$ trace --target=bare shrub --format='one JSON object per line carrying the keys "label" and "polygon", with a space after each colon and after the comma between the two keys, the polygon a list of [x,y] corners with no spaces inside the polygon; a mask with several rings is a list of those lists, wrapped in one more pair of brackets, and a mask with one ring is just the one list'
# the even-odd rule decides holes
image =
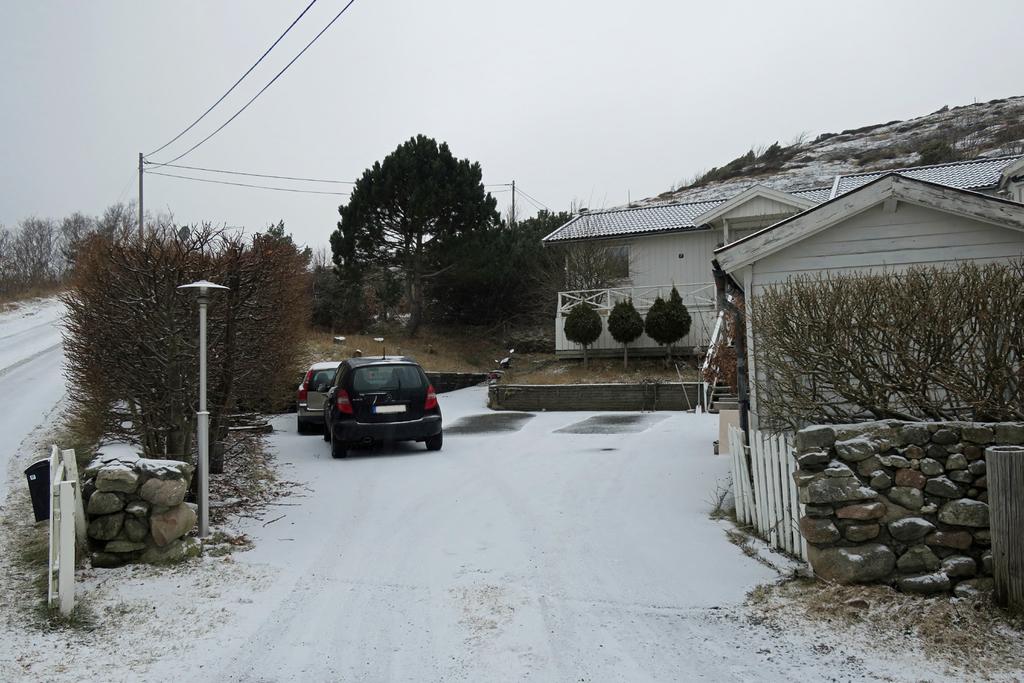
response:
{"label": "bare shrub", "polygon": [[838,423],[869,419],[951,420],[960,419],[991,421],[1024,419],[1024,299],[1020,295],[1024,281],[1024,263],[978,265],[969,261],[952,268],[920,267],[877,275],[797,277],[764,290],[751,308],[752,322],[759,335],[755,348],[758,411],[765,428],[793,430],[810,423]]}
{"label": "bare shrub", "polygon": [[309,307],[306,254],[297,249],[290,238],[271,233],[248,237],[239,233],[227,234],[208,225],[183,229],[157,225],[140,238],[133,227],[124,227],[112,236],[95,233],[86,239],[78,251],[69,289],[63,297],[68,309],[65,340],[73,412],[90,414],[103,421],[104,431],[138,442],[149,456],[191,459],[198,384],[197,316],[194,296],[176,289],[179,285],[206,278],[229,286],[230,290],[211,296],[209,314],[209,394],[212,434],[224,433],[224,415],[242,409],[265,409],[278,400],[293,378],[295,357]]}

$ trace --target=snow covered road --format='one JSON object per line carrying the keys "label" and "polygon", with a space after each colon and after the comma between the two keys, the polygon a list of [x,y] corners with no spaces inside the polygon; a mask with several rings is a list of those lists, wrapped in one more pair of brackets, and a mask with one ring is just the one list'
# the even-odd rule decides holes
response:
{"label": "snow covered road", "polygon": [[272,443],[289,479],[308,481],[311,490],[300,506],[281,508],[282,520],[245,530],[255,538],[256,550],[237,556],[238,561],[278,568],[278,580],[243,610],[234,628],[221,631],[216,657],[202,665],[217,680],[253,681],[318,680],[682,680],[694,673],[713,679],[729,678],[731,642],[700,631],[706,610],[741,602],[747,589],[776,576],[771,570],[743,556],[707,514],[715,483],[726,476],[726,459],[710,455],[716,424],[714,417],[663,413],[625,416],[581,413],[487,414],[483,387],[442,396],[446,425],[445,450],[429,454],[418,443],[335,462],[320,437],[296,435],[291,417],[279,419]]}
{"label": "snow covered road", "polygon": [[[747,590],[778,576],[727,541],[728,523],[709,520],[710,499],[727,472],[727,459],[710,455],[716,417],[673,413],[490,413],[482,387],[441,396],[446,422],[445,448],[436,454],[415,443],[335,461],[320,437],[295,434],[294,415],[279,416],[269,442],[283,479],[301,483],[299,493],[277,500],[262,518],[237,520],[231,529],[254,539],[255,549],[170,568],[133,567],[78,571],[78,590],[89,626],[82,629],[51,629],[28,623],[25,580],[10,562],[0,561],[0,680],[285,682],[292,681],[697,681],[908,680],[956,680],[956,676],[906,646],[868,655],[872,633],[790,619],[786,630],[766,624],[742,603]],[[62,391],[59,349],[16,365],[0,378],[5,400],[6,457],[18,450],[18,438],[44,419]]]}
{"label": "snow covered road", "polygon": [[49,299],[25,303],[12,310],[0,314],[0,432],[0,509],[5,504],[9,482],[19,480],[21,463],[15,457],[23,442],[56,406],[65,392],[60,322],[65,307],[56,300]]}

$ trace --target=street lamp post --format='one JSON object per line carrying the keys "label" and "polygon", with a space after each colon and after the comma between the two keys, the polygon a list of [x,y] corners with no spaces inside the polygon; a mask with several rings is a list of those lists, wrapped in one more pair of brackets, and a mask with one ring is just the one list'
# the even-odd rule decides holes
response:
{"label": "street lamp post", "polygon": [[211,290],[225,290],[229,288],[205,280],[201,280],[188,284],[179,286],[178,289],[198,289],[199,319],[199,352],[200,356],[199,379],[200,384],[199,403],[197,414],[197,434],[198,448],[197,489],[199,504],[199,536],[204,539],[209,533],[209,415],[207,408],[207,341],[206,336],[208,295]]}

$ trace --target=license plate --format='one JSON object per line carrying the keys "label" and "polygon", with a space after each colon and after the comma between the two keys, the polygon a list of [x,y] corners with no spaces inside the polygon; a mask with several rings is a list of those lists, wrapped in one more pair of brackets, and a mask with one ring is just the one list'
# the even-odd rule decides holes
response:
{"label": "license plate", "polygon": [[406,412],[406,405],[390,405],[376,406],[376,405],[372,407],[375,414],[383,414],[402,413]]}

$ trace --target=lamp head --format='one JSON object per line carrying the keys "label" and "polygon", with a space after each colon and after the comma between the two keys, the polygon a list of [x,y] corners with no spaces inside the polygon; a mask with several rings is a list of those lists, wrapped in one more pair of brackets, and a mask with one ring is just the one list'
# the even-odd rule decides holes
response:
{"label": "lamp head", "polygon": [[206,295],[211,290],[225,290],[229,289],[228,287],[213,283],[206,280],[201,280],[176,287],[180,290],[189,289],[196,289],[200,295]]}
{"label": "lamp head", "polygon": [[217,285],[207,280],[198,280],[194,283],[189,283],[186,285],[179,285],[178,290],[198,290],[198,294],[202,297],[204,297],[212,290],[224,290],[229,289],[221,285]]}

